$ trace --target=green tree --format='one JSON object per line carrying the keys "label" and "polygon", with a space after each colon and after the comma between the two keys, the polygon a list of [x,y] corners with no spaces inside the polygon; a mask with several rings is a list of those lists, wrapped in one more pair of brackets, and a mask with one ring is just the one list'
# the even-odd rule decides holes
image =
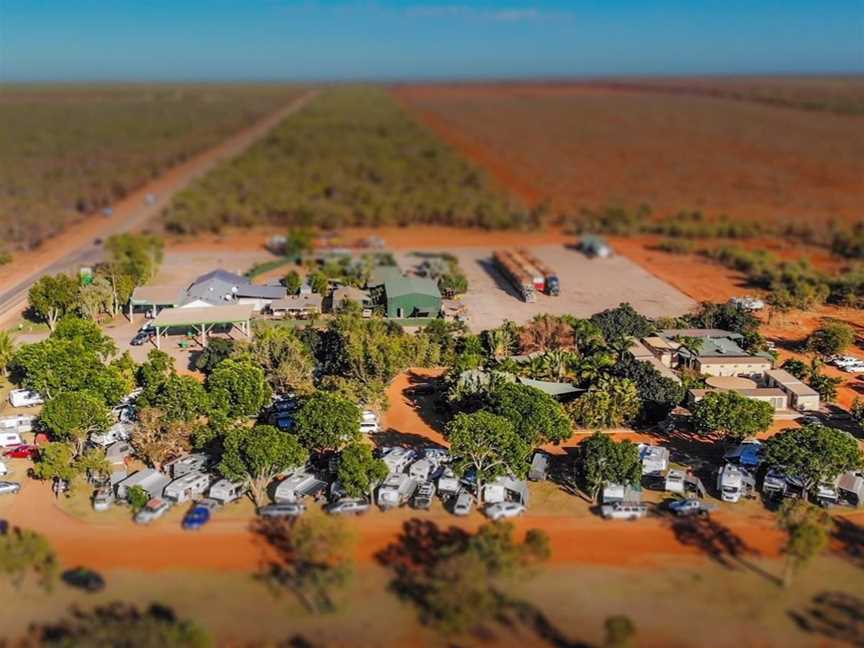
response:
{"label": "green tree", "polygon": [[299,273],[295,270],[291,270],[281,280],[282,285],[286,288],[287,294],[292,295],[297,295],[302,284],[302,279]]}
{"label": "green tree", "polygon": [[484,482],[509,474],[520,476],[526,473],[528,458],[532,448],[519,434],[509,419],[483,410],[469,414],[459,413],[447,424],[447,436],[451,446],[451,453],[460,459],[454,463],[454,469],[458,475],[465,475],[471,468],[475,471],[478,501],[482,504]]}
{"label": "green tree", "polygon": [[781,368],[800,380],[806,380],[810,374],[810,368],[806,363],[800,360],[791,358],[786,360],[782,363]]}
{"label": "green tree", "polygon": [[626,378],[608,377],[603,379],[591,389],[569,404],[567,410],[573,421],[579,426],[591,428],[611,428],[620,427],[635,420],[640,411],[641,403],[636,385],[633,381]]}
{"label": "green tree", "polygon": [[48,541],[42,536],[36,532],[15,527],[0,536],[0,573],[6,576],[12,583],[15,588],[20,588],[28,576],[34,576],[42,589],[49,592],[53,589],[59,567],[59,563],[55,552]]}
{"label": "green tree", "polygon": [[360,443],[354,443],[344,448],[340,455],[338,470],[338,480],[345,492],[352,497],[361,497],[368,496],[371,502],[373,498],[372,494],[373,488],[388,476],[388,466],[381,460],[374,457],[370,446]]}
{"label": "green tree", "polygon": [[153,407],[160,409],[169,421],[192,421],[208,413],[211,406],[210,396],[201,383],[191,376],[181,376],[174,374],[169,377],[154,398],[150,399]]}
{"label": "green tree", "polygon": [[779,527],[788,534],[782,550],[786,557],[783,576],[783,584],[786,588],[791,585],[793,576],[797,573],[823,551],[828,545],[832,523],[831,517],[823,510],[803,500],[785,500],[778,511],[777,518]]}
{"label": "green tree", "polygon": [[615,375],[632,380],[635,384],[642,404],[639,417],[647,423],[660,421],[684,399],[685,393],[681,384],[659,373],[657,369],[648,363],[637,360],[630,354],[626,354],[617,363],[612,370]]}
{"label": "green tree", "polygon": [[257,416],[265,404],[270,401],[272,391],[266,380],[264,369],[249,362],[227,359],[220,363],[207,378],[206,385],[211,397],[213,406],[224,410],[230,415],[235,417],[248,416]]}
{"label": "green tree", "polygon": [[109,256],[109,262],[117,269],[118,273],[131,277],[135,285],[142,285],[152,280],[162,260],[164,244],[160,237],[148,234],[131,234],[127,233],[111,236],[105,241],[104,247]]}
{"label": "green tree", "polygon": [[359,441],[361,435],[360,431],[361,415],[359,408],[351,401],[339,395],[325,392],[317,392],[303,402],[295,418],[295,432],[301,444],[306,448],[312,451],[338,450]]}
{"label": "green tree", "polygon": [[292,524],[282,519],[265,519],[257,523],[255,530],[272,548],[274,557],[266,566],[261,576],[270,585],[273,592],[278,594],[285,589],[292,591],[308,611],[319,613],[331,612],[336,609],[335,592],[345,587],[350,581],[354,571],[353,558],[356,536],[343,520],[337,517],[307,514]]}
{"label": "green tree", "polygon": [[847,432],[818,424],[812,424],[797,428],[786,429],[766,441],[763,456],[763,462],[767,467],[774,468],[783,473],[800,479],[804,488],[804,497],[815,491],[820,483],[831,482],[843,473],[861,467],[864,460],[856,438]]}
{"label": "green tree", "polygon": [[7,367],[11,362],[17,348],[15,338],[11,332],[0,330],[0,377],[5,377],[7,374]]}
{"label": "green tree", "polygon": [[652,334],[655,329],[654,324],[647,318],[638,313],[629,303],[622,303],[618,307],[595,314],[590,319],[600,330],[607,342],[617,339],[636,337],[642,338]]}
{"label": "green tree", "polygon": [[701,435],[718,435],[723,438],[738,441],[754,436],[768,429],[773,422],[774,410],[770,403],[749,398],[732,391],[708,392],[692,409],[692,426]]}
{"label": "green tree", "polygon": [[293,228],[287,233],[283,252],[284,256],[297,258],[303,254],[312,251],[315,237],[314,231],[308,228]]}
{"label": "green tree", "polygon": [[140,405],[149,405],[162,388],[170,376],[175,374],[174,359],[168,354],[158,349],[152,349],[148,352],[147,359],[138,367],[137,376],[137,383],[144,390],[138,401]]}
{"label": "green tree", "polygon": [[818,393],[823,402],[830,403],[836,401],[838,394],[838,387],[844,381],[840,378],[834,377],[817,372],[811,374],[808,384]]}
{"label": "green tree", "polygon": [[840,354],[855,342],[855,335],[853,330],[849,325],[839,321],[831,321],[823,324],[808,337],[807,344],[808,350],[817,353],[823,357],[828,357],[834,355]]}
{"label": "green tree", "polygon": [[864,431],[864,401],[857,397],[856,396],[850,409],[850,415],[860,430]]}
{"label": "green tree", "polygon": [[315,360],[307,347],[292,329],[286,326],[273,325],[258,329],[251,343],[238,345],[234,353],[236,359],[250,361],[263,369],[270,384],[277,393],[292,391],[300,393],[310,393],[313,389],[313,376],[315,369]]}
{"label": "green tree", "polygon": [[51,336],[58,339],[79,340],[86,349],[96,352],[105,361],[117,353],[117,348],[112,338],[104,334],[100,326],[94,321],[67,315],[58,321]]}
{"label": "green tree", "polygon": [[179,418],[172,419],[164,414],[162,410],[150,406],[138,408],[136,425],[130,439],[130,443],[137,457],[147,464],[160,470],[165,462],[188,452],[192,445],[193,437],[198,433],[200,428],[190,421]]}
{"label": "green tree", "polygon": [[44,341],[33,344],[24,345],[14,354],[10,367],[23,386],[37,391],[49,399],[65,392],[87,390],[100,395],[110,405],[116,404],[131,390],[131,386],[117,368],[103,364],[96,352],[85,347],[81,340],[73,340],[50,337]]}
{"label": "green tree", "polygon": [[112,312],[113,300],[113,290],[111,285],[108,280],[104,277],[96,275],[90,284],[82,285],[79,291],[79,303],[78,310],[81,316],[93,322],[100,320],[103,314],[109,314]]}
{"label": "green tree", "polygon": [[57,321],[63,316],[73,312],[78,308],[79,300],[79,283],[73,278],[64,274],[53,275],[47,275],[36,281],[30,289],[28,295],[30,305],[34,312],[40,319],[48,324],[49,329],[53,331]]}
{"label": "green tree", "polygon": [[327,294],[329,283],[327,276],[322,271],[314,271],[307,276],[306,280],[313,292],[323,295]]}
{"label": "green tree", "polygon": [[139,648],[208,648],[212,645],[209,634],[189,620],[178,618],[172,609],[155,604],[143,611],[130,604],[114,602],[91,610],[74,608],[69,616],[56,622],[35,624],[31,626],[30,635],[34,643],[42,648],[85,648],[115,646],[126,646]]}
{"label": "green tree", "polygon": [[211,373],[218,364],[232,355],[236,346],[234,340],[223,338],[211,338],[208,342],[207,346],[195,357],[194,366],[197,370],[207,374]]}
{"label": "green tree", "polygon": [[575,460],[574,473],[582,489],[596,502],[603,487],[608,483],[627,485],[638,485],[641,478],[641,462],[637,446],[627,439],[617,443],[607,434],[597,432],[578,445],[578,454]]}
{"label": "green tree", "polygon": [[607,618],[604,623],[605,636],[603,646],[603,648],[635,648],[636,626],[629,617],[621,615],[615,615]]}
{"label": "green tree", "polygon": [[490,394],[491,411],[510,420],[517,432],[530,447],[549,442],[558,443],[571,437],[571,422],[562,406],[555,398],[536,388],[512,383],[505,383]]}
{"label": "green tree", "polygon": [[127,489],[127,501],[129,505],[135,513],[143,509],[150,500],[150,494],[142,487],[137,485]]}
{"label": "green tree", "polygon": [[45,445],[40,448],[39,455],[32,468],[32,474],[36,479],[45,480],[62,479],[71,486],[79,473],[74,463],[74,450],[68,443],[54,442]]}
{"label": "green tree", "polygon": [[111,426],[110,412],[101,396],[88,391],[62,392],[47,402],[43,408],[40,417],[42,423],[55,439],[72,443],[74,450],[74,457],[81,456],[88,437],[91,433],[102,433]]}
{"label": "green tree", "polygon": [[231,480],[248,484],[252,498],[257,506],[263,505],[267,498],[267,486],[278,475],[292,468],[302,467],[308,459],[308,453],[298,442],[296,437],[268,425],[258,425],[253,428],[237,427],[223,439],[224,451],[218,468],[222,475]]}

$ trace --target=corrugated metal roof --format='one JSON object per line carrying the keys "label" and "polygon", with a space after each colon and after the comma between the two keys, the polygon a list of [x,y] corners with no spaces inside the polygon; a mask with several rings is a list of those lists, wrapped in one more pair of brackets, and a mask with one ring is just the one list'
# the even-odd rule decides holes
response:
{"label": "corrugated metal roof", "polygon": [[181,304],[185,297],[185,292],[183,288],[179,286],[157,285],[152,286],[139,286],[134,289],[130,300],[133,305],[170,305],[175,306]]}
{"label": "corrugated metal roof", "polygon": [[190,308],[168,309],[162,310],[153,322],[154,326],[164,327],[175,326],[186,326],[206,324],[231,323],[247,321],[251,318],[253,311],[253,306],[249,304],[233,304],[229,305],[198,308]]}
{"label": "corrugated metal roof", "polygon": [[300,310],[308,308],[314,308],[320,310],[322,306],[323,298],[320,294],[314,293],[302,295],[292,295],[276,301],[271,304],[271,309],[275,311],[278,310]]}
{"label": "corrugated metal roof", "polygon": [[405,276],[400,275],[389,277],[384,283],[387,299],[392,298],[415,294],[426,295],[440,299],[441,295],[436,282],[431,279],[413,276]]}

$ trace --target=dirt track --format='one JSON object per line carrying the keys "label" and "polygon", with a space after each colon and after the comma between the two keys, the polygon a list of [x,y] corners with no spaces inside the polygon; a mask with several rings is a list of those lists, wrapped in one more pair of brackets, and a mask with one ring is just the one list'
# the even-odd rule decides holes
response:
{"label": "dirt track", "polygon": [[[94,243],[95,239],[142,228],[163,210],[173,196],[225,159],[235,156],[263,136],[284,119],[301,108],[316,94],[311,90],[284,108],[261,120],[256,124],[241,131],[216,147],[210,149],[175,167],[163,175],[112,206],[113,212],[110,218],[94,215],[68,228],[66,232],[45,242],[40,248],[29,252],[18,253],[0,282],[0,325],[20,312],[29,286],[41,276],[67,270],[76,265],[92,263],[101,257],[101,247]],[[148,205],[144,202],[146,194],[153,194],[158,198],[154,204]]]}

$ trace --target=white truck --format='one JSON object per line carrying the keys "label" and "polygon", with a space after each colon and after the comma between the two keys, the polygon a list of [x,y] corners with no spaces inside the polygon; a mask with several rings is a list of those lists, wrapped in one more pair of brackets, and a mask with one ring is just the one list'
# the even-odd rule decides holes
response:
{"label": "white truck", "polygon": [[417,488],[418,482],[405,473],[398,473],[389,475],[378,489],[377,504],[383,510],[399,507],[408,502]]}
{"label": "white truck", "polygon": [[163,493],[163,497],[179,504],[190,500],[200,498],[208,488],[211,480],[208,474],[201,472],[189,472],[175,479],[165,486]]}
{"label": "white truck", "polygon": [[722,501],[733,503],[737,502],[755,488],[755,480],[751,474],[745,469],[733,464],[726,464],[718,471],[717,482],[717,489],[721,496]]}
{"label": "white truck", "polygon": [[327,488],[327,483],[319,479],[313,474],[303,471],[299,471],[287,477],[278,484],[274,492],[274,501],[277,503],[296,502],[307,496],[315,494]]}

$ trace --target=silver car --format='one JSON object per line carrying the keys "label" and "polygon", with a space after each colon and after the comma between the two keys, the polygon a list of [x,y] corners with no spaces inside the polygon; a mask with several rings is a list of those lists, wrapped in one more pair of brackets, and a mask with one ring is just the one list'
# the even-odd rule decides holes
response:
{"label": "silver car", "polygon": [[147,524],[163,516],[172,506],[170,502],[160,499],[151,499],[133,518],[135,523],[142,524]]}
{"label": "silver car", "polygon": [[354,514],[358,515],[364,513],[369,510],[370,504],[366,500],[353,498],[343,498],[327,507],[327,512],[331,514]]}
{"label": "silver car", "polygon": [[0,481],[0,494],[17,494],[21,489],[21,485],[19,482],[7,481]]}
{"label": "silver car", "polygon": [[473,496],[465,489],[459,491],[455,499],[452,511],[454,515],[461,516],[466,516],[471,513],[473,506]]}
{"label": "silver car", "polygon": [[305,505],[300,502],[290,502],[286,503],[274,504],[262,507],[258,510],[258,514],[263,517],[275,518],[290,517],[298,517],[306,511]]}

